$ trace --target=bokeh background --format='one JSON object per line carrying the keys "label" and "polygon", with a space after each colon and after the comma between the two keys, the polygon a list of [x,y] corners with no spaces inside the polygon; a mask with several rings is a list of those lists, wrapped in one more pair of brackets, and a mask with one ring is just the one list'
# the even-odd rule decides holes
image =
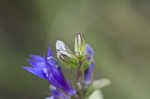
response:
{"label": "bokeh background", "polygon": [[26,59],[30,53],[42,55],[46,53],[48,46],[51,46],[52,51],[54,56],[55,50],[55,44],[56,40],[63,40],[73,49],[73,33],[78,31],[85,32],[86,41],[94,48],[95,54],[96,65],[94,69],[95,79],[104,78],[108,78],[112,81],[112,85],[103,89],[105,99],[150,99],[150,0],[0,0],[0,99],[42,99],[49,95],[48,82],[33,75],[27,72],[22,69],[23,65],[27,65]]}

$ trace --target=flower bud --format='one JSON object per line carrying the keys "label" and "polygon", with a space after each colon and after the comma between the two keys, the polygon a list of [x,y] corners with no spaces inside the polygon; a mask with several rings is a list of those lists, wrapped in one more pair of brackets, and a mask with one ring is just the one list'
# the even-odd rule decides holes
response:
{"label": "flower bud", "polygon": [[82,56],[84,54],[85,46],[85,41],[82,33],[78,32],[76,32],[75,35],[75,52],[77,56]]}
{"label": "flower bud", "polygon": [[77,67],[79,62],[78,61],[77,57],[74,55],[73,54],[69,48],[64,44],[65,43],[61,41],[57,41],[56,44],[57,56],[60,61],[65,65],[71,67]]}

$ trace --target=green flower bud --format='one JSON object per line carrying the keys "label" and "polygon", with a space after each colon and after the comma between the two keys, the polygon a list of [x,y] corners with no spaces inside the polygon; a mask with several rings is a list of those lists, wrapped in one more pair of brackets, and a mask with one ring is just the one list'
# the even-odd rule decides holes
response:
{"label": "green flower bud", "polygon": [[78,63],[78,58],[74,55],[73,54],[69,48],[64,44],[65,43],[61,41],[57,41],[56,44],[57,56],[60,61],[65,65],[69,67],[77,68],[76,67],[78,66],[79,62]]}
{"label": "green flower bud", "polygon": [[83,35],[83,33],[77,32],[75,34],[75,52],[77,56],[82,56],[84,54],[85,46],[85,41]]}

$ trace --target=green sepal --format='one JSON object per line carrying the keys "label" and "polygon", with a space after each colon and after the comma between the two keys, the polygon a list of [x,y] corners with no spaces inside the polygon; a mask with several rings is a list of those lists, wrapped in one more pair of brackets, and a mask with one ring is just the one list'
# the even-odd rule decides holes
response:
{"label": "green sepal", "polygon": [[77,57],[76,57],[72,55],[71,56],[71,57],[68,56],[64,54],[62,54],[59,56],[60,55],[57,56],[60,61],[63,65],[68,67],[71,68],[77,68],[78,65],[79,67],[79,63]]}
{"label": "green sepal", "polygon": [[93,58],[88,61],[87,59],[83,59],[82,62],[81,71],[85,71],[94,60]]}

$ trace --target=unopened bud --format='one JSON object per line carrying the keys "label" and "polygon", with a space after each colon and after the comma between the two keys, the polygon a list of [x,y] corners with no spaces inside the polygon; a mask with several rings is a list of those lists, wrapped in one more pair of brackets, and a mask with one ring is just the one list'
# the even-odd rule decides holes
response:
{"label": "unopened bud", "polygon": [[84,54],[85,46],[85,41],[83,35],[83,33],[77,32],[75,34],[75,52],[77,56],[82,56]]}
{"label": "unopened bud", "polygon": [[64,44],[65,43],[61,41],[57,41],[56,44],[57,56],[60,61],[65,65],[71,67],[77,67],[78,65],[78,60],[76,56],[74,55],[73,54],[69,48]]}

